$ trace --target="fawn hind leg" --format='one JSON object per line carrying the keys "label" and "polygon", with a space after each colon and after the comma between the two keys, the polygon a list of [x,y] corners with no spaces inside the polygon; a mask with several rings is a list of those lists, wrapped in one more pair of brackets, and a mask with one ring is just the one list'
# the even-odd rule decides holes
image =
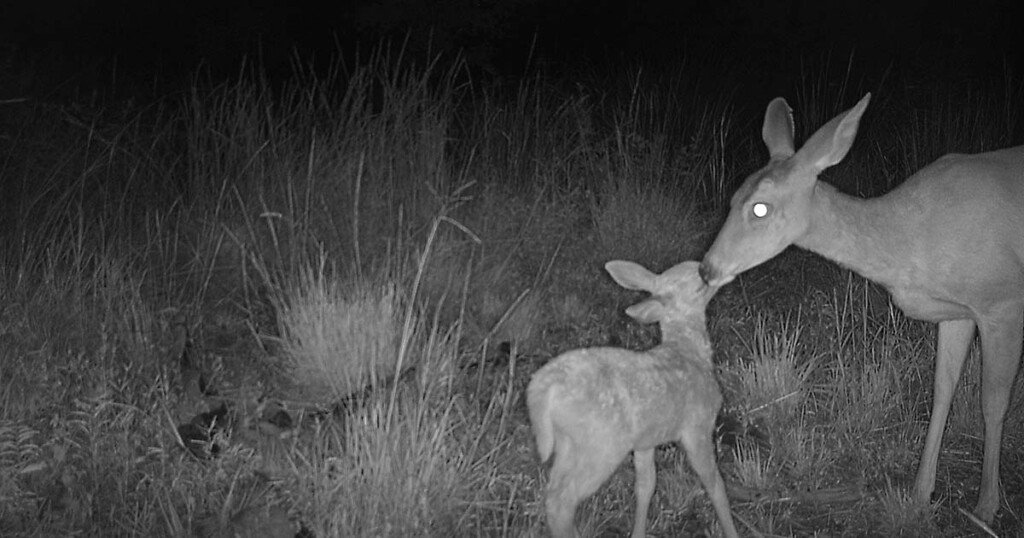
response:
{"label": "fawn hind leg", "polygon": [[605,443],[576,443],[566,438],[557,441],[555,459],[550,474],[546,492],[546,509],[549,528],[554,538],[577,538],[574,520],[576,508],[580,502],[591,495],[608,479],[627,453],[609,446]]}
{"label": "fawn hind leg", "polygon": [[1024,308],[1017,305],[994,320],[983,320],[979,324],[982,346],[982,409],[985,427],[983,467],[978,500],[974,513],[984,521],[991,523],[999,507],[999,468],[1003,423],[1021,358],[1022,346],[1024,342]]}
{"label": "fawn hind leg", "polygon": [[972,319],[941,321],[938,327],[938,340],[934,383],[933,404],[928,431],[915,482],[913,497],[920,503],[928,504],[934,488],[937,463],[944,429],[955,389],[965,359],[974,336],[976,324]]}
{"label": "fawn hind leg", "polygon": [[699,432],[693,435],[687,434],[682,435],[681,444],[686,452],[691,465],[704,487],[710,499],[718,518],[724,535],[729,538],[737,538],[738,534],[731,513],[723,479],[717,467],[710,431],[705,432]]}
{"label": "fawn hind leg", "polygon": [[656,483],[656,470],[654,460],[654,447],[644,450],[635,450],[633,455],[635,471],[635,485],[636,505],[634,525],[631,538],[644,538],[649,505]]}

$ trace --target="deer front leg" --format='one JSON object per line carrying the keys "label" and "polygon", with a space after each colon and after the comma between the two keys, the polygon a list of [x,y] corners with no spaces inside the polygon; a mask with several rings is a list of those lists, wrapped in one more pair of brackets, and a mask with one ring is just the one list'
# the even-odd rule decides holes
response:
{"label": "deer front leg", "polygon": [[913,495],[918,502],[925,504],[929,503],[934,490],[937,462],[944,430],[953,395],[962,367],[975,332],[976,324],[972,319],[943,321],[939,323],[937,352],[934,383],[933,403],[929,427],[916,478]]}
{"label": "deer front leg", "polygon": [[983,360],[982,367],[982,409],[985,426],[983,467],[979,497],[974,513],[984,521],[991,523],[999,507],[999,466],[1004,418],[1009,404],[1014,381],[1019,367],[1024,339],[1024,309],[1018,306],[994,319],[985,319],[979,326],[982,343]]}

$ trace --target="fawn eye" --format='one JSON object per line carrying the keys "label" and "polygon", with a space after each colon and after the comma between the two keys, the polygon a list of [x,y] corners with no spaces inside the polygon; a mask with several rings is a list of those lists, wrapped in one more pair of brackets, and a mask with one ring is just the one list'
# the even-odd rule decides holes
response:
{"label": "fawn eye", "polygon": [[771,211],[771,207],[768,203],[759,202],[754,204],[753,204],[751,209],[754,216],[758,218],[763,218],[767,216]]}

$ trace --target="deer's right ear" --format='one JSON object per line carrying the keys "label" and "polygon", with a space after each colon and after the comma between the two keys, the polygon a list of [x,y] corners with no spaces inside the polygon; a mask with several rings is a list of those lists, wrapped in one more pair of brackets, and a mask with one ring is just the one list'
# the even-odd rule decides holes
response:
{"label": "deer's right ear", "polygon": [[762,136],[772,159],[784,159],[793,155],[795,151],[794,146],[794,126],[791,109],[785,99],[781,97],[777,97],[770,102],[766,111],[762,132]]}

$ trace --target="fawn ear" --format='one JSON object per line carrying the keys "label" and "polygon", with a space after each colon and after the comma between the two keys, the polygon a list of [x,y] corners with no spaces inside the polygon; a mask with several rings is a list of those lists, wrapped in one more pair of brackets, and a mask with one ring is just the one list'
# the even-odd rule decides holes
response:
{"label": "fawn ear", "polygon": [[794,128],[791,108],[783,97],[777,97],[770,102],[766,110],[762,132],[762,137],[772,159],[781,158],[788,158],[794,154]]}
{"label": "fawn ear", "polygon": [[802,164],[809,165],[814,171],[819,172],[840,162],[848,152],[855,138],[861,118],[870,100],[869,92],[851,109],[838,115],[816,131],[798,152],[796,157]]}
{"label": "fawn ear", "polygon": [[664,306],[658,299],[651,298],[629,307],[626,309],[626,313],[640,323],[647,324],[658,322],[663,319],[664,310]]}
{"label": "fawn ear", "polygon": [[656,281],[656,275],[638,264],[627,261],[615,260],[606,263],[605,268],[611,277],[621,286],[627,289],[643,291],[654,292]]}

